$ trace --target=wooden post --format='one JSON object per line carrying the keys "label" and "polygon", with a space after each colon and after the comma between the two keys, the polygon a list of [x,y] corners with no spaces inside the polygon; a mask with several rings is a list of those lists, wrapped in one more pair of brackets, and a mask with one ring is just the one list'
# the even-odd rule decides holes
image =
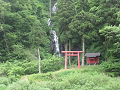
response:
{"label": "wooden post", "polygon": [[78,68],[80,68],[80,57],[78,52]]}
{"label": "wooden post", "polygon": [[67,69],[67,51],[65,54],[65,69]]}
{"label": "wooden post", "polygon": [[[69,39],[69,51],[71,51],[71,39]],[[69,55],[69,64],[71,67],[70,57]]]}

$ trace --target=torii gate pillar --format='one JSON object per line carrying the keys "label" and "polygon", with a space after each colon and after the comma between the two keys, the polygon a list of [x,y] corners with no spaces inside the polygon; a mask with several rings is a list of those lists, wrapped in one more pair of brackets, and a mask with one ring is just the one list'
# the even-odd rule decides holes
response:
{"label": "torii gate pillar", "polygon": [[[67,56],[78,56],[78,68],[80,68],[80,54],[78,53],[83,53],[83,51],[62,51],[62,53],[65,53],[65,69],[67,69]],[[72,53],[73,54],[68,54],[68,53]],[[75,54],[74,55],[74,53],[75,53]],[[77,53],[77,54],[76,55],[76,53]]]}

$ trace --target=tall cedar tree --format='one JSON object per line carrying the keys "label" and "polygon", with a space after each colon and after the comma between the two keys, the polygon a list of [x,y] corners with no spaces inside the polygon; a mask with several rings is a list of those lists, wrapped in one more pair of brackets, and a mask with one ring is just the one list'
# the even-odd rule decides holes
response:
{"label": "tall cedar tree", "polygon": [[71,34],[67,34],[68,30],[69,32],[69,27],[68,27],[75,14],[75,6],[73,0],[58,0],[57,2],[57,6],[58,10],[55,16],[56,21],[58,22],[57,25],[59,29],[58,31],[59,33],[58,34],[60,41],[60,42],[65,44],[65,51],[67,51],[68,41],[71,37],[67,37]]}
{"label": "tall cedar tree", "polygon": [[40,64],[40,60],[41,62],[40,57],[40,53],[39,46],[41,45],[45,45],[46,43],[46,36],[47,38],[46,32],[42,30],[40,26],[40,22],[39,21],[35,21],[37,22],[34,22],[34,25],[31,30],[29,37],[30,41],[32,42],[35,47],[38,47],[38,51],[39,65],[39,73],[41,73]]}
{"label": "tall cedar tree", "polygon": [[[119,10],[120,6],[120,0],[101,0],[99,6],[93,9],[94,12],[95,10],[95,13],[98,17],[99,15],[100,21],[99,26],[103,27],[101,29],[103,28],[104,29],[103,25],[104,26],[109,26],[113,25],[111,26],[117,25],[118,27],[119,23],[119,22],[117,18],[117,13],[120,9]],[[104,43],[105,51],[105,60],[108,61],[109,55],[109,44],[110,46],[111,42],[109,42],[108,38],[105,37],[107,36],[105,36],[102,41],[104,42],[103,45]]]}
{"label": "tall cedar tree", "polygon": [[120,75],[120,58],[119,60],[120,56],[120,24],[117,28],[117,26],[106,26],[100,30],[99,31],[101,34],[102,36],[103,34],[106,40],[104,43],[107,49],[107,54],[105,58],[107,58],[106,61],[108,62],[105,62],[102,64],[105,71],[109,72],[109,75],[113,76],[117,76]]}
{"label": "tall cedar tree", "polygon": [[94,15],[94,14],[87,12],[82,11],[76,15],[72,20],[72,21],[69,26],[69,27],[71,31],[72,34],[73,32],[75,36],[78,36],[82,38],[83,43],[83,47],[82,62],[82,66],[84,66],[84,60],[85,46],[85,39],[89,39],[93,38],[97,36],[97,33],[95,29],[94,31],[94,27],[96,24],[96,20],[98,19],[97,16]]}

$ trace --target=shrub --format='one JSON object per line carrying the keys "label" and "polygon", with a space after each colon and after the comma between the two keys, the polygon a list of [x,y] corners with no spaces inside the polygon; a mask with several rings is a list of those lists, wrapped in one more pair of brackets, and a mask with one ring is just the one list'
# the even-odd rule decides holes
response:
{"label": "shrub", "polygon": [[15,67],[14,67],[9,70],[8,71],[8,75],[15,75],[15,76],[19,75],[23,75],[24,73],[24,68],[17,66]]}
{"label": "shrub", "polygon": [[9,79],[5,77],[0,77],[0,84],[8,85],[10,83],[10,79]]}
{"label": "shrub", "polygon": [[6,86],[5,84],[0,84],[0,90],[5,90]]}
{"label": "shrub", "polygon": [[44,88],[39,86],[34,83],[33,82],[30,86],[29,84],[28,90],[51,90],[48,88]]}
{"label": "shrub", "polygon": [[[27,60],[21,61],[14,60],[13,62],[8,62],[8,61],[1,66],[3,67],[0,67],[1,71],[2,72],[0,72],[2,76],[4,73],[4,76],[15,77],[19,78],[22,74],[23,75],[37,73],[39,72],[38,65],[38,63],[39,65],[38,60],[31,61]],[[59,58],[57,56],[53,55],[47,55],[49,56],[45,58],[47,59],[41,60],[41,70],[42,72],[46,72],[55,71],[60,69],[63,68],[64,64],[64,60],[63,57]],[[14,78],[10,78],[13,80],[14,82]]]}
{"label": "shrub", "polygon": [[63,68],[64,65],[64,61],[63,57],[60,58],[54,55],[48,59],[45,59],[41,61],[41,71],[43,72],[47,72],[59,70],[59,69]]}
{"label": "shrub", "polygon": [[38,73],[39,72],[38,67],[38,63],[35,63],[38,61],[34,61],[34,62],[23,63],[22,67],[23,67],[25,72],[23,73],[25,74],[29,74]]}
{"label": "shrub", "polygon": [[20,81],[15,82],[7,87],[9,87],[9,90],[51,90],[48,88],[43,88],[39,86],[34,83],[30,84],[27,82],[23,80],[18,80]]}
{"label": "shrub", "polygon": [[106,72],[108,72],[108,75],[113,76],[111,77],[118,76],[120,75],[120,60],[118,59],[112,58],[107,62],[103,62],[101,65]]}

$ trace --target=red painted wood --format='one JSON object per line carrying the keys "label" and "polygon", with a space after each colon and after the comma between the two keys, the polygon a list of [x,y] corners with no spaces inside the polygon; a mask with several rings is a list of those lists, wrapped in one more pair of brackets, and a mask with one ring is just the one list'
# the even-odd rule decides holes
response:
{"label": "red painted wood", "polygon": [[82,51],[62,51],[62,53],[67,53],[65,52],[70,53],[79,53],[77,52],[82,53],[84,52]]}
{"label": "red painted wood", "polygon": [[80,57],[78,52],[78,68],[80,68]]}
{"label": "red painted wood", "polygon": [[67,56],[78,56],[78,54],[67,54]]}
{"label": "red painted wood", "polygon": [[90,58],[92,57],[87,57],[87,63],[89,64],[94,63],[92,64],[99,63],[98,57],[94,57]]}
{"label": "red painted wood", "polygon": [[67,69],[67,51],[65,54],[65,69]]}
{"label": "red painted wood", "polygon": [[[62,53],[65,53],[65,69],[67,69],[67,56],[78,56],[78,68],[80,68],[80,58],[79,53],[83,53],[83,51],[62,51]],[[68,54],[68,53],[72,53],[73,54]],[[74,53],[75,53],[75,54],[74,55]],[[77,54],[76,55],[76,53],[77,53]]]}

